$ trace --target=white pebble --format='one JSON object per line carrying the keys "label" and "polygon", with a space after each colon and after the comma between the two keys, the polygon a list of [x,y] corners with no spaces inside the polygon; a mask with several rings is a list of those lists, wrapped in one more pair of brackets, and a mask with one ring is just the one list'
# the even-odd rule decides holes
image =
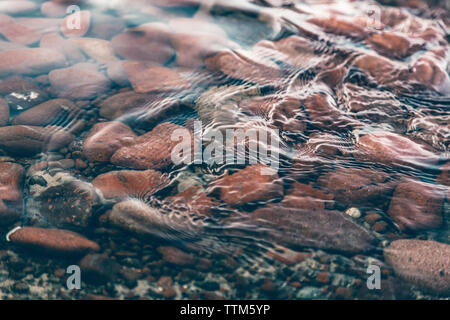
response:
{"label": "white pebble", "polygon": [[361,217],[361,213],[359,209],[354,207],[352,207],[348,209],[345,211],[345,215],[346,214],[350,216],[355,219]]}

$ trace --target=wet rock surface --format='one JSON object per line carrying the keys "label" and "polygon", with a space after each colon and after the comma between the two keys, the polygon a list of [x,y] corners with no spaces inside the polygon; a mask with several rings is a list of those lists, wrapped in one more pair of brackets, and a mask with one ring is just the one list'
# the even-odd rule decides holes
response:
{"label": "wet rock surface", "polygon": [[384,253],[386,260],[393,268],[396,273],[401,277],[419,287],[445,294],[449,292],[450,288],[449,261],[448,257],[450,253],[450,249],[449,245],[432,241],[406,239],[394,241],[389,247],[385,248]]}
{"label": "wet rock surface", "polygon": [[[196,0],[111,1],[2,1],[0,8],[0,236],[0,299],[449,299],[449,233],[448,104],[450,91],[448,33],[448,6],[438,1],[254,1],[216,1],[212,4]],[[81,290],[66,290],[68,265],[79,265],[83,274]],[[368,266],[381,267],[381,290],[369,290],[366,285]],[[380,11],[379,19],[367,11],[375,4]],[[70,5],[78,5],[81,11],[66,12]]]}

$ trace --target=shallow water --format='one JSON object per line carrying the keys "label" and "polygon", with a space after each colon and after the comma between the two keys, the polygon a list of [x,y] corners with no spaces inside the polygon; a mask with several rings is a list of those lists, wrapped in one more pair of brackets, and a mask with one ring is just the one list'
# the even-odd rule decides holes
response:
{"label": "shallow water", "polygon": [[[3,234],[18,226],[24,227],[0,244],[1,277],[0,294],[1,299],[84,297],[207,299],[223,298],[330,299],[433,299],[450,297],[449,178],[450,93],[448,32],[449,4],[414,1],[311,1],[257,0],[251,1],[187,0],[117,1],[87,0],[78,2],[73,15],[66,15],[67,3],[20,1],[0,7],[0,144],[2,168],[0,175],[0,223]],[[73,231],[97,243],[98,248],[48,235],[48,241],[36,241],[41,233],[53,228]],[[83,285],[80,291],[66,290],[62,270],[71,264],[81,265]],[[371,265],[380,266],[381,288],[372,290],[365,286]],[[172,151],[177,145],[187,147],[183,161],[175,164]],[[243,141],[236,140],[227,133],[245,133]],[[181,145],[172,136],[176,130],[185,139]],[[45,290],[34,289],[43,280]]]}

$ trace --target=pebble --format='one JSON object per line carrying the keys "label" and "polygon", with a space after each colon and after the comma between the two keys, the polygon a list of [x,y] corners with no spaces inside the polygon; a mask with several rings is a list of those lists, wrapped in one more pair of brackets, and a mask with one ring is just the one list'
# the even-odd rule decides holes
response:
{"label": "pebble", "polygon": [[444,198],[444,190],[438,186],[428,183],[411,180],[400,183],[396,188],[390,204],[388,212],[390,216],[397,224],[401,230],[418,231],[437,228],[443,223],[442,214],[442,210]]}
{"label": "pebble", "polygon": [[106,92],[110,89],[111,83],[109,79],[102,73],[98,71],[98,67],[96,64],[88,63],[80,63],[73,66],[66,68],[54,70],[49,73],[49,78],[51,85],[51,89],[60,97],[71,99],[91,99]]}
{"label": "pebble", "polygon": [[278,175],[273,169],[266,165],[260,164],[254,164],[256,165],[251,165],[231,175],[227,174],[213,182],[208,190],[210,193],[219,193],[220,199],[228,204],[235,206],[239,206],[250,203],[254,203],[260,201],[267,201],[275,198],[279,198],[283,196],[283,187]]}
{"label": "pebble", "polygon": [[110,122],[104,122],[95,124],[88,134],[83,144],[83,154],[90,162],[108,162],[113,154],[119,149],[124,146],[133,145],[137,137],[130,127],[118,121],[112,121]]}
{"label": "pebble", "polygon": [[100,189],[103,195],[107,199],[124,199],[129,197],[144,198],[161,189],[167,185],[168,181],[166,176],[157,171],[151,170],[140,171],[128,170],[123,170],[119,171],[112,171],[98,176],[93,180],[93,184],[96,188]]}
{"label": "pebble", "polygon": [[423,289],[438,293],[447,294],[450,292],[450,245],[429,240],[402,239],[394,241],[384,249],[384,255],[386,262],[392,266],[396,274],[403,279]]}
{"label": "pebble", "polygon": [[163,170],[173,165],[171,152],[176,146],[178,149],[180,143],[184,146],[191,148],[193,143],[192,140],[180,142],[178,140],[174,141],[172,139],[168,140],[176,130],[184,130],[182,131],[188,133],[189,131],[183,127],[172,123],[162,123],[158,125],[151,131],[143,135],[138,137],[133,145],[122,147],[115,152],[111,158],[111,162],[116,165],[122,166],[127,168],[140,169],[146,169]]}
{"label": "pebble", "polygon": [[357,219],[361,217],[361,213],[359,209],[354,207],[350,207],[352,208],[348,208],[345,212],[345,214],[349,215],[351,217]]}
{"label": "pebble", "polygon": [[47,73],[52,70],[64,66],[66,62],[65,56],[55,50],[44,48],[24,48],[22,49],[11,50],[0,52],[0,75],[1,77],[13,74],[37,75]]}
{"label": "pebble", "polygon": [[32,249],[37,250],[37,252],[54,254],[59,255],[79,255],[84,254],[90,251],[97,251],[100,249],[98,244],[88,239],[81,235],[68,230],[58,229],[48,229],[32,227],[23,227],[10,234],[9,238],[12,243]]}

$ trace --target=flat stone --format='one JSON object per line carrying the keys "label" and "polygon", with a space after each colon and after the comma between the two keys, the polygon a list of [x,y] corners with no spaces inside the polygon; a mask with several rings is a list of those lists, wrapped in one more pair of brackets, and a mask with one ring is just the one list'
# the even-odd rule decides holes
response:
{"label": "flat stone", "polygon": [[102,73],[98,71],[98,67],[96,64],[86,63],[80,63],[68,68],[54,70],[49,73],[49,77],[52,89],[58,96],[71,99],[92,99],[106,92],[110,89],[111,81]]}
{"label": "flat stone", "polygon": [[250,82],[262,85],[273,84],[281,80],[281,73],[277,65],[272,61],[268,59],[263,59],[259,56],[248,51],[240,50],[225,50],[205,60],[205,64],[209,71],[219,71],[232,78]]}
{"label": "flat stone", "polygon": [[153,62],[164,64],[173,58],[175,51],[172,47],[170,41],[170,28],[166,25],[162,23],[148,23],[135,28],[130,29],[126,32],[118,35],[112,38],[111,43],[116,53],[124,59],[131,60]]}
{"label": "flat stone", "polygon": [[30,156],[40,152],[47,151],[57,150],[67,145],[74,140],[74,136],[71,134],[65,131],[60,127],[54,126],[43,127],[18,125],[16,126],[0,127],[0,148],[9,153],[16,155]]}
{"label": "flat stone", "polygon": [[235,206],[240,206],[245,204],[271,200],[283,196],[283,187],[278,175],[273,169],[266,165],[260,164],[254,164],[256,165],[251,165],[231,175],[227,174],[210,184],[209,192],[220,194],[220,199],[228,204]]}
{"label": "flat stone", "polygon": [[26,15],[32,13],[38,9],[38,5],[32,1],[18,0],[10,1],[12,0],[4,0],[0,1],[0,13],[11,15]]}
{"label": "flat stone", "polygon": [[0,52],[0,76],[5,76],[13,74],[40,75],[39,74],[47,73],[53,69],[63,67],[66,62],[64,55],[54,50],[43,48],[25,48],[23,49],[13,50]]}
{"label": "flat stone", "polygon": [[439,155],[433,152],[432,148],[426,145],[418,143],[406,137],[399,134],[385,131],[376,131],[360,137],[357,143],[358,152],[354,156],[361,159],[367,159],[374,162],[390,165],[411,165],[415,167],[419,167],[436,163],[439,161]]}
{"label": "flat stone", "polygon": [[111,159],[111,162],[116,165],[136,169],[150,169],[161,170],[166,169],[174,164],[172,160],[172,150],[176,147],[182,147],[186,145],[189,149],[193,149],[193,139],[191,134],[191,140],[182,142],[178,141],[179,140],[173,141],[171,138],[172,134],[177,130],[182,130],[187,131],[187,129],[181,126],[171,123],[162,123],[158,125],[151,131],[137,138],[135,144],[131,146],[126,146],[119,149],[115,152]]}
{"label": "flat stone", "polygon": [[167,68],[159,66],[148,65],[142,62],[125,62],[123,65],[124,69],[133,88],[137,93],[160,92],[166,92],[182,90],[191,88],[191,84],[187,80],[180,77],[177,72]]}
{"label": "flat stone", "polygon": [[31,227],[24,227],[11,234],[9,238],[12,243],[32,249],[38,252],[42,252],[60,255],[71,255],[75,254],[78,255],[87,253],[93,251],[99,251],[100,249],[98,244],[78,234],[67,230],[57,229],[50,229]]}
{"label": "flat stone", "polygon": [[93,184],[96,188],[100,189],[104,197],[108,199],[114,198],[115,199],[124,199],[130,197],[135,197],[141,199],[149,196],[167,185],[168,181],[167,177],[159,172],[154,170],[137,171],[133,170],[122,170],[120,171],[112,171],[98,176],[93,180]]}
{"label": "flat stone", "polygon": [[403,279],[421,288],[429,291],[446,295],[450,292],[450,245],[428,240],[403,239],[394,241],[384,249],[384,255],[386,262],[392,266],[396,274]]}
{"label": "flat stone", "polygon": [[439,227],[443,221],[442,215],[444,196],[444,189],[437,185],[411,180],[409,181],[400,183],[397,187],[392,198],[388,212],[391,217],[397,224],[402,231],[417,231],[430,229]]}
{"label": "flat stone", "polygon": [[109,41],[100,39],[83,37],[81,38],[75,38],[71,40],[76,43],[87,56],[95,60],[100,63],[103,63],[117,61],[119,60],[115,55],[114,51]]}
{"label": "flat stone", "polygon": [[60,36],[59,33],[48,33],[41,38],[40,45],[41,48],[45,48],[52,49],[58,51],[65,56],[69,63],[77,63],[82,62],[86,60],[86,58],[81,50],[77,44],[71,41]]}
{"label": "flat stone", "polygon": [[318,180],[318,184],[325,190],[327,190],[334,195],[334,199],[339,203],[348,206],[355,206],[368,205],[380,202],[386,201],[391,194],[396,185],[395,180],[391,180],[391,175],[380,171],[364,168],[341,168],[327,173],[321,176]]}
{"label": "flat stone", "polygon": [[117,121],[98,123],[97,122],[91,130],[85,140],[83,146],[83,153],[88,160],[92,162],[108,162],[115,151],[121,148],[121,147],[134,144],[135,140],[137,137],[135,133],[126,125]]}
{"label": "flat stone", "polygon": [[304,247],[310,247],[319,249],[353,253],[358,253],[372,250],[375,240],[372,234],[349,218],[345,217],[343,213],[336,211],[320,210],[312,211],[307,209],[297,208],[288,208],[278,205],[270,205],[266,207],[258,209],[248,214],[249,223],[266,230],[261,232],[260,236],[271,241],[274,241],[286,246],[295,248]]}
{"label": "flat stone", "polygon": [[383,32],[378,34],[376,33],[369,36],[366,40],[373,49],[379,53],[388,57],[394,58],[398,58],[402,59],[410,55],[416,51],[420,50],[421,45],[417,43],[415,44],[405,37],[399,34],[391,32]]}
{"label": "flat stone", "polygon": [[[14,19],[6,15],[0,14],[0,33],[8,40],[14,43],[25,45],[29,45],[35,43],[39,41],[41,37],[41,35],[33,29],[21,24],[16,23]],[[0,1],[0,8],[2,3],[4,1]]]}
{"label": "flat stone", "polygon": [[68,123],[80,116],[81,110],[71,101],[64,99],[53,99],[26,110],[13,119],[13,125],[22,125],[43,126],[61,123],[62,122]]}

